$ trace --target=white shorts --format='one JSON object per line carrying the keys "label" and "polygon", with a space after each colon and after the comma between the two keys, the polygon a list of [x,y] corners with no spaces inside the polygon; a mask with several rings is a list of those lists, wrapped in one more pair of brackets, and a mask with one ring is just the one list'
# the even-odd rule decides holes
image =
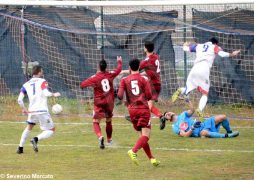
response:
{"label": "white shorts", "polygon": [[191,91],[195,89],[196,89],[202,93],[203,94],[208,94],[210,86],[210,78],[209,80],[210,72],[210,68],[206,61],[202,62],[200,62],[194,65],[191,70],[188,76],[186,84],[186,90],[185,94],[187,94]]}
{"label": "white shorts", "polygon": [[28,117],[27,123],[30,124],[34,125],[39,122],[40,124],[41,131],[42,130],[50,130],[54,128],[54,124],[49,113],[45,113],[41,114],[29,114]]}

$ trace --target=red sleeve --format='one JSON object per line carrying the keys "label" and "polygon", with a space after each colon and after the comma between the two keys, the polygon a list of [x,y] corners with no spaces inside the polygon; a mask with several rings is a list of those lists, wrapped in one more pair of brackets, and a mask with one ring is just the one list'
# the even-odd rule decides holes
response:
{"label": "red sleeve", "polygon": [[145,84],[145,95],[148,101],[149,100],[153,97],[152,96],[151,87],[148,81],[146,80],[144,80]]}
{"label": "red sleeve", "polygon": [[122,61],[118,61],[118,63],[116,68],[113,72],[112,70],[111,73],[113,76],[113,77],[117,77],[115,76],[119,75],[120,71],[121,73],[122,67]]}
{"label": "red sleeve", "polygon": [[41,89],[44,90],[42,89],[47,89],[48,87],[48,83],[49,82],[45,81],[41,84]]}
{"label": "red sleeve", "polygon": [[140,69],[138,70],[141,70],[147,67],[148,61],[146,60],[142,60],[140,64],[140,68],[139,66]]}
{"label": "red sleeve", "polygon": [[90,86],[94,86],[95,82],[94,83],[95,79],[95,75],[81,82],[80,87],[80,88],[84,89],[83,88]]}
{"label": "red sleeve", "polygon": [[125,85],[124,80],[123,78],[120,82],[120,83],[117,96],[118,96],[118,99],[122,100],[123,98],[124,91],[125,89]]}
{"label": "red sleeve", "polygon": [[218,52],[222,50],[219,46],[216,45],[214,48],[214,53],[217,54],[218,54]]}

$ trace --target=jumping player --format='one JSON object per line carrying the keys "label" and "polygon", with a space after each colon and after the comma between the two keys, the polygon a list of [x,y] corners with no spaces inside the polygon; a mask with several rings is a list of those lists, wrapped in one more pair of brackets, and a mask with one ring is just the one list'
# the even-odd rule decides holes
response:
{"label": "jumping player", "polygon": [[[148,102],[149,108],[152,113],[156,116],[160,118],[160,122],[164,122],[165,121],[165,117],[163,115],[157,107],[155,107],[154,102],[157,102],[161,89],[160,70],[160,63],[158,55],[154,52],[154,43],[147,41],[144,46],[144,51],[146,54],[146,59],[141,61],[139,70],[141,71],[144,70],[145,74],[148,76],[152,92],[152,97]],[[124,73],[129,73],[128,69],[121,72]]]}
{"label": "jumping player", "polygon": [[[174,133],[180,136],[185,137],[199,137],[220,138],[230,138],[237,137],[240,133],[237,131],[232,132],[231,128],[230,127],[229,121],[226,115],[217,115],[206,119],[202,122],[194,120],[192,116],[195,110],[194,109],[192,103],[188,101],[190,108],[188,111],[185,111],[178,115],[178,116],[171,112],[166,112],[165,117],[171,122],[173,122],[172,129]],[[226,133],[219,133],[221,125],[226,131]]]}
{"label": "jumping player", "polygon": [[117,68],[114,70],[109,72],[106,70],[107,66],[107,64],[105,60],[101,60],[99,63],[98,68],[98,72],[94,75],[87,79],[82,82],[80,86],[82,89],[90,86],[94,88],[94,100],[93,121],[93,125],[94,131],[97,136],[99,140],[99,146],[102,150],[103,149],[105,148],[104,141],[104,137],[103,137],[101,132],[100,123],[101,119],[106,118],[106,127],[107,141],[110,145],[112,142],[112,134],[113,130],[112,125],[112,120],[114,104],[114,96],[113,81],[116,76],[121,72],[122,66],[122,60],[121,56],[117,56]]}
{"label": "jumping player", "polygon": [[234,51],[231,53],[225,52],[218,46],[218,42],[219,43],[217,39],[213,37],[207,42],[203,44],[197,44],[187,43],[187,42],[183,44],[183,50],[185,51],[192,52],[196,52],[196,58],[194,62],[194,65],[191,70],[189,74],[187,79],[186,86],[178,89],[173,95],[172,98],[172,102],[175,102],[180,94],[184,95],[186,98],[190,92],[195,89],[196,89],[203,94],[199,102],[199,106],[196,110],[196,112],[199,117],[199,118],[203,119],[203,111],[206,105],[208,99],[208,95],[210,86],[210,80],[209,78],[210,74],[210,70],[213,64],[216,55],[218,55],[222,57],[232,57],[237,56],[240,52],[240,50]]}
{"label": "jumping player", "polygon": [[157,166],[161,163],[155,159],[152,154],[148,142],[150,137],[151,127],[150,116],[150,112],[148,102],[152,97],[151,88],[146,78],[142,76],[139,72],[139,68],[140,62],[138,59],[134,59],[129,62],[130,73],[131,74],[121,80],[118,92],[118,99],[122,100],[125,91],[128,106],[128,110],[130,115],[131,121],[135,130],[139,133],[139,138],[136,143],[132,149],[127,152],[133,162],[138,166],[137,153],[141,148],[143,148],[152,165]]}
{"label": "jumping player", "polygon": [[[53,135],[55,129],[54,124],[52,120],[48,110],[47,99],[49,97],[56,97],[60,96],[60,92],[53,93],[49,92],[48,88],[48,84],[46,80],[42,78],[43,76],[43,71],[42,67],[37,65],[33,67],[32,73],[33,77],[27,82],[22,86],[18,99],[18,102],[22,109],[23,113],[28,114],[27,126],[23,132],[21,137],[19,146],[16,153],[20,154],[23,153],[23,147],[28,136],[33,128],[39,121],[40,127],[43,132],[37,136],[33,138],[30,142],[32,143],[34,151],[38,153],[37,143],[42,140],[48,138]],[[23,98],[27,95],[29,99],[29,106],[28,111],[24,104]]]}

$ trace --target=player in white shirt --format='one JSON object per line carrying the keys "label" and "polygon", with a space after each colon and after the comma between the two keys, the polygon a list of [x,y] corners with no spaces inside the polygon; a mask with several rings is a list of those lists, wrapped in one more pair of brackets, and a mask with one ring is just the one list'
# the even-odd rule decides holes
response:
{"label": "player in white shirt", "polygon": [[197,115],[201,118],[203,118],[203,109],[205,108],[208,98],[208,94],[210,86],[210,80],[209,78],[210,74],[210,70],[213,64],[216,55],[218,55],[222,57],[232,57],[237,56],[240,52],[240,50],[233,51],[232,53],[224,52],[218,45],[218,41],[217,39],[213,37],[207,42],[203,44],[197,44],[187,43],[187,42],[183,44],[183,50],[185,51],[192,52],[196,52],[196,58],[194,62],[194,65],[191,70],[189,74],[187,79],[186,86],[178,89],[173,95],[172,98],[172,102],[175,102],[180,94],[185,95],[183,96],[188,97],[188,95],[192,90],[196,89],[203,94],[199,102],[199,106],[197,110],[196,109]]}
{"label": "player in white shirt", "polygon": [[[24,144],[32,129],[36,123],[40,123],[40,127],[43,132],[37,136],[31,139],[30,143],[31,142],[33,146],[34,151],[38,153],[38,149],[37,145],[38,141],[48,138],[54,133],[55,129],[54,124],[48,111],[47,98],[52,96],[56,97],[60,96],[60,92],[52,93],[48,90],[48,84],[46,80],[42,78],[43,76],[43,70],[41,66],[33,66],[33,77],[27,82],[22,86],[18,99],[18,102],[22,109],[22,113],[28,114],[27,126],[23,132],[21,137],[19,146],[16,153],[20,154],[23,153],[23,148]],[[23,99],[27,94],[29,101],[29,108],[27,109],[24,104]]]}

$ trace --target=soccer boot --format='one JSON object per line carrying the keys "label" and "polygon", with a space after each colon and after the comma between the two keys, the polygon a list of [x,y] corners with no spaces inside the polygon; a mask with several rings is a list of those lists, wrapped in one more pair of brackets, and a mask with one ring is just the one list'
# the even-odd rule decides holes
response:
{"label": "soccer boot", "polygon": [[129,150],[128,153],[129,156],[134,163],[134,164],[139,165],[137,158],[137,154],[135,153],[131,150]]}
{"label": "soccer boot", "polygon": [[22,154],[23,152],[23,147],[21,147],[19,146],[16,152],[18,154]]}
{"label": "soccer boot", "polygon": [[109,146],[113,146],[113,144],[114,144],[112,139],[111,139],[107,141],[107,145]]}
{"label": "soccer boot", "polygon": [[105,148],[104,141],[104,137],[102,135],[99,139],[99,145],[100,149],[104,149]]}
{"label": "soccer boot", "polygon": [[38,152],[38,148],[37,144],[38,142],[38,138],[37,137],[33,137],[35,138],[31,139],[31,141],[30,141],[33,147],[33,150],[36,152]]}
{"label": "soccer boot", "polygon": [[132,122],[130,116],[131,115],[125,115],[125,119],[130,122]]}
{"label": "soccer boot", "polygon": [[154,158],[150,159],[151,164],[156,167],[160,164],[160,161],[159,161]]}
{"label": "soccer boot", "polygon": [[165,116],[166,115],[162,115],[160,118],[160,130],[163,130],[165,128],[166,124],[166,120],[167,120]]}
{"label": "soccer boot", "polygon": [[237,131],[235,131],[231,133],[228,133],[228,137],[231,138],[239,136],[239,132]]}
{"label": "soccer boot", "polygon": [[180,88],[176,90],[178,91],[175,91],[171,98],[173,104],[175,101],[176,101],[181,93],[181,89]]}
{"label": "soccer boot", "polygon": [[204,116],[203,112],[198,109],[196,109],[196,112],[199,120],[202,121],[204,120]]}

